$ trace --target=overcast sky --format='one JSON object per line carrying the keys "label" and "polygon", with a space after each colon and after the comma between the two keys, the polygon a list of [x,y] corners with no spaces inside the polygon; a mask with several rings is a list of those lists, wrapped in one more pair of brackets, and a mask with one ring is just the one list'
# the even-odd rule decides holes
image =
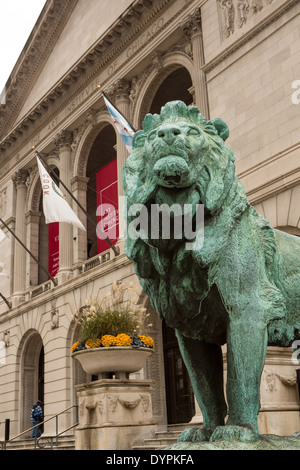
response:
{"label": "overcast sky", "polygon": [[3,89],[18,58],[35,24],[42,9],[46,2],[46,0],[0,0],[0,85],[0,94]]}

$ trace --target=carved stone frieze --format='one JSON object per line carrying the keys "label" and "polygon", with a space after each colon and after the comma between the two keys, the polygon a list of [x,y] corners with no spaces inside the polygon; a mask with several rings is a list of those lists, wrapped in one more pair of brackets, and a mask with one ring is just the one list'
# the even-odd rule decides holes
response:
{"label": "carved stone frieze", "polygon": [[255,16],[263,10],[268,5],[272,4],[273,0],[217,0],[219,12],[220,24],[221,36],[223,40],[230,37],[236,30],[242,28],[247,22],[250,18]]}
{"label": "carved stone frieze", "polygon": [[234,5],[233,4],[233,0],[218,0],[218,4],[221,12],[222,24],[222,29],[223,37],[227,39],[230,35],[234,33],[235,11]]}
{"label": "carved stone frieze", "polygon": [[292,387],[296,385],[297,383],[297,378],[296,373],[292,373],[294,374],[288,376],[282,375],[277,373],[276,375],[280,381],[282,383],[287,386]]}
{"label": "carved stone frieze", "polygon": [[135,400],[125,400],[119,397],[118,396],[118,400],[120,404],[124,407],[129,409],[133,409],[137,407],[141,401],[143,399],[140,397]]}
{"label": "carved stone frieze", "polygon": [[237,7],[237,24],[238,28],[240,28],[247,22],[247,18],[249,13],[250,7],[249,0],[238,0]]}

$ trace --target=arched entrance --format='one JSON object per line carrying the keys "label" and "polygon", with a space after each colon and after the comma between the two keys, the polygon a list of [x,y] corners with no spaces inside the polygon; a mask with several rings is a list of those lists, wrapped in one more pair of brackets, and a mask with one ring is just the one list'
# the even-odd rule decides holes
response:
{"label": "arched entrance", "polygon": [[[167,407],[167,416],[168,424],[188,423],[195,414],[194,395],[188,374],[180,353],[176,336],[174,330],[170,328],[163,322],[162,329],[164,356],[165,380]],[[156,88],[151,104],[148,99],[146,90],[144,101],[148,101],[147,106],[143,106],[144,111],[152,113],[160,113],[161,107],[170,101],[179,100],[190,106],[193,102],[191,91],[193,83],[189,72],[184,66],[170,66],[170,73],[166,75],[165,79],[161,82],[157,76],[154,80],[153,87]],[[159,86],[154,86],[160,82]]]}
{"label": "arched entrance", "polygon": [[[116,146],[116,136],[115,131],[112,125],[106,125],[99,133],[94,142],[90,151],[87,164],[86,175],[89,179],[87,190],[87,211],[90,218],[96,223],[100,223],[97,219],[96,213],[100,195],[104,194],[108,194],[108,203],[113,198],[116,192],[116,203],[118,199],[117,178],[117,166],[115,144]],[[102,248],[99,245],[95,225],[88,220],[87,225],[87,247],[88,259],[100,253]],[[104,241],[104,249],[108,249],[109,245]],[[108,193],[105,192],[108,187]],[[115,202],[113,199],[112,204]]]}
{"label": "arched entrance", "polygon": [[23,341],[23,350],[21,358],[21,398],[20,405],[21,417],[20,421],[21,425],[21,432],[31,427],[30,414],[31,408],[36,401],[41,400],[44,404],[44,349],[41,337],[37,331],[31,330],[26,336]]}
{"label": "arched entrance", "polygon": [[[57,273],[59,268],[59,222],[48,224],[45,223],[45,218],[43,210],[43,197],[41,193],[40,199],[39,212],[40,212],[39,223],[38,253],[38,258],[40,262],[49,272],[54,278]],[[45,282],[49,279],[44,270],[38,265],[38,284],[41,284]],[[52,174],[51,176],[58,187],[59,185],[58,180]],[[59,179],[59,170],[55,167],[54,170]]]}
{"label": "arched entrance", "polygon": [[170,101],[179,100],[183,101],[187,105],[191,105],[193,101],[192,94],[188,91],[192,86],[192,81],[189,73],[183,66],[171,72],[165,79],[158,89],[151,104],[150,113],[160,113],[160,110],[163,105]]}

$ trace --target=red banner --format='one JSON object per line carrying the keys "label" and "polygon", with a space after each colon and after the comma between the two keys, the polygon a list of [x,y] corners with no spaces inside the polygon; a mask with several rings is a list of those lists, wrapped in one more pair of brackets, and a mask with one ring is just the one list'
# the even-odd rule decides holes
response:
{"label": "red banner", "polygon": [[[99,171],[96,176],[97,200],[97,226],[111,241],[115,245],[119,236],[119,223],[118,200],[117,162],[117,158],[108,164]],[[109,247],[108,243],[103,239],[97,229],[97,252],[100,253],[108,249]]]}
{"label": "red banner", "polygon": [[48,226],[48,270],[50,274],[54,277],[57,273],[59,269],[59,222],[54,223],[50,223]]}

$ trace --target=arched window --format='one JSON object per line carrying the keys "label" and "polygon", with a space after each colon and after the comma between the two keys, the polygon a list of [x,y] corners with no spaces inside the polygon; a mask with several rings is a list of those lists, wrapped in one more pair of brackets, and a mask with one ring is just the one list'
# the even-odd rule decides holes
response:
{"label": "arched window", "polygon": [[175,100],[179,100],[183,101],[187,105],[191,105],[193,101],[192,95],[190,94],[189,90],[192,86],[192,81],[189,72],[184,67],[180,67],[168,75],[159,87],[155,95],[150,109],[150,113],[159,113],[162,106],[168,102]]}
{"label": "arched window", "polygon": [[[96,138],[91,149],[88,160],[86,175],[89,179],[87,190],[87,210],[89,217],[93,222],[88,219],[87,226],[87,247],[88,259],[109,248],[109,246],[105,240],[101,240],[97,235],[95,224],[99,224],[105,213],[97,215],[97,209],[100,204],[110,204],[115,207],[117,212],[118,206],[117,164],[115,147],[116,143],[116,134],[112,125],[106,125],[100,132]],[[104,223],[102,229],[109,229]]]}

